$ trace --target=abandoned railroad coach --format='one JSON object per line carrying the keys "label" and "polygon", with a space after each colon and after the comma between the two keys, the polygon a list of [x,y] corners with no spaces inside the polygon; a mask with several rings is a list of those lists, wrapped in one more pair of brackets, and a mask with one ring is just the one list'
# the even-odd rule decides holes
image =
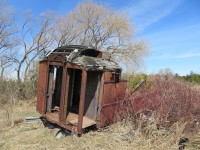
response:
{"label": "abandoned railroad coach", "polygon": [[104,57],[102,52],[92,48],[85,47],[85,46],[70,45],[68,46],[60,47],[48,53],[44,59],[39,62],[39,79],[38,84],[37,107],[37,111],[45,118],[49,121],[69,130],[76,132],[77,134],[81,134],[84,128],[94,125],[101,127],[110,124],[113,120],[117,106],[118,106],[120,101],[124,98],[127,82],[120,80],[121,73],[121,69],[117,63],[110,59]]}

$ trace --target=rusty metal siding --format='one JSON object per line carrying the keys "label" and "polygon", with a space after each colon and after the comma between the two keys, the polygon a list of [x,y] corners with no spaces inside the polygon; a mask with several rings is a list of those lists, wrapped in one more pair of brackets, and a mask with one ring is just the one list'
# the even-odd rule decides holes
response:
{"label": "rusty metal siding", "polygon": [[104,80],[107,81],[111,81],[112,79],[112,73],[110,72],[105,72],[104,75]]}
{"label": "rusty metal siding", "polygon": [[100,52],[97,57],[98,58],[103,58],[103,54],[104,53]]}
{"label": "rusty metal siding", "polygon": [[[53,56],[48,56],[48,61],[52,63],[62,63],[64,62],[64,57],[62,56],[55,55]],[[56,64],[56,65],[57,65],[58,64]],[[61,65],[62,65],[63,64],[61,64]]]}
{"label": "rusty metal siding", "polygon": [[[106,82],[104,82],[103,89],[103,93],[101,103],[99,107],[100,111],[100,120],[98,124],[98,127],[104,126],[109,124],[113,122],[114,120],[115,115],[117,107],[119,106],[120,101],[124,99],[125,95],[125,93],[127,86],[127,82],[125,81],[121,81],[117,83],[112,82],[108,82],[108,81]],[[105,81],[107,79],[109,79],[109,75],[107,72],[104,77]],[[111,77],[111,74],[110,75]]]}
{"label": "rusty metal siding", "polygon": [[45,114],[46,108],[46,101],[47,85],[47,75],[48,71],[47,62],[45,61],[40,61],[39,64],[39,72],[38,87],[37,102],[36,110],[43,115]]}

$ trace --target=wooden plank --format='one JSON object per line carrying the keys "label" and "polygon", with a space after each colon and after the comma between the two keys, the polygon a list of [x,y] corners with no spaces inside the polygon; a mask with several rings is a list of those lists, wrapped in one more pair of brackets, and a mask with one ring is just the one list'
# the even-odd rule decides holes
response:
{"label": "wooden plank", "polygon": [[63,78],[62,84],[61,99],[60,110],[59,117],[59,121],[63,123],[67,122],[66,121],[67,110],[68,96],[69,83],[70,77],[68,73],[67,67],[65,66],[64,65],[62,80]]}
{"label": "wooden plank", "polygon": [[50,67],[49,76],[48,91],[47,106],[47,112],[51,112],[52,105],[53,91],[54,90],[53,87],[54,89],[53,84],[54,71],[54,67],[52,66]]}
{"label": "wooden plank", "polygon": [[[74,113],[69,113],[66,119],[66,123],[73,124],[71,125],[77,126],[78,122],[78,115]],[[96,121],[92,119],[85,116],[83,118],[82,128],[85,128],[96,124]],[[51,119],[51,122],[59,124],[59,116],[57,112],[53,112],[55,113],[47,113],[46,116],[50,121]]]}
{"label": "wooden plank", "polygon": [[[82,128],[85,128],[96,124],[96,120],[95,122],[94,120],[89,118],[85,116],[83,117]],[[78,122],[78,115],[77,117],[69,121],[70,123],[77,126]]]}

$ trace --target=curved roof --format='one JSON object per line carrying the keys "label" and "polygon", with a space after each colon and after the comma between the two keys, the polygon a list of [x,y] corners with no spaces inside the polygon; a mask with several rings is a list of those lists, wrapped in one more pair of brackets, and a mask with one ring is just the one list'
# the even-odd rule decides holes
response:
{"label": "curved roof", "polygon": [[65,46],[59,47],[54,50],[47,53],[46,56],[53,55],[57,55],[68,56],[76,49],[78,49],[80,53],[79,52],[80,56],[83,55],[88,56],[97,57],[100,52],[100,51],[94,48],[89,47],[85,46],[77,45],[69,45]]}

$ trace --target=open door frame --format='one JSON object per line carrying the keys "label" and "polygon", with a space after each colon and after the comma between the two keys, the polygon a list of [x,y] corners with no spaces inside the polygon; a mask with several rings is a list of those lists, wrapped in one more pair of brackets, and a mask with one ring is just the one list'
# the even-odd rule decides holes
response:
{"label": "open door frame", "polygon": [[[64,65],[63,70],[62,83],[61,100],[60,107],[59,118],[59,122],[66,124],[67,110],[68,112],[67,107],[68,102],[69,86],[70,76],[68,71],[67,70],[67,65]],[[87,81],[87,71],[84,70],[84,69],[80,69],[82,70],[81,85],[80,97],[79,108],[78,120],[77,127],[77,131],[75,131],[79,134],[82,134],[82,128],[84,112],[85,98],[86,87]]]}
{"label": "open door frame", "polygon": [[82,74],[81,89],[80,97],[79,110],[79,114],[78,121],[77,130],[78,134],[82,134],[82,130],[83,118],[84,113],[85,97],[86,88],[87,80],[87,72],[84,70],[82,70]]}

